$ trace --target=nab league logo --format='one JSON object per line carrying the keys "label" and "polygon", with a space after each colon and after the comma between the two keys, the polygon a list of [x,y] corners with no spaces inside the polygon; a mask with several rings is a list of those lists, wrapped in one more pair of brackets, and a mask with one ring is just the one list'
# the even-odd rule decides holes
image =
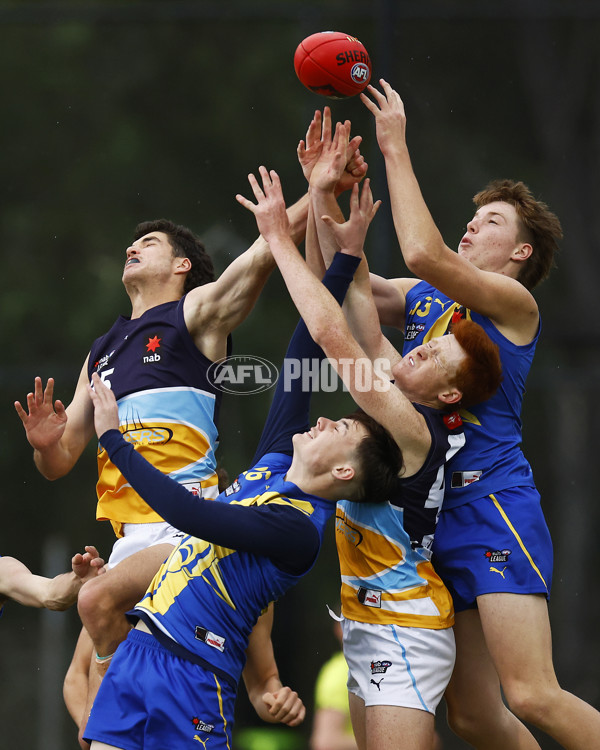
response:
{"label": "nab league logo", "polygon": [[268,390],[276,384],[279,376],[279,372],[276,366],[266,359],[250,355],[232,355],[216,362],[211,365],[207,372],[208,379],[217,390],[227,393],[242,395],[253,394]]}

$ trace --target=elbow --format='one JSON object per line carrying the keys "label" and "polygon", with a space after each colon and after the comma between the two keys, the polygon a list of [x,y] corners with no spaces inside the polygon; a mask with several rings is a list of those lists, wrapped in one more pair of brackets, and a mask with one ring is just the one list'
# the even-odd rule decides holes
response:
{"label": "elbow", "polygon": [[425,277],[438,263],[444,247],[443,243],[435,242],[428,242],[422,243],[417,241],[408,243],[402,247],[402,251],[405,262],[410,271],[418,277]]}

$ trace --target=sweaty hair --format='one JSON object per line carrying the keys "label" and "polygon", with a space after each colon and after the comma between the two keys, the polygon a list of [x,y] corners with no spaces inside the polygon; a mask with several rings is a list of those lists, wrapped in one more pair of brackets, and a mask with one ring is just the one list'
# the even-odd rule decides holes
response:
{"label": "sweaty hair", "polygon": [[474,196],[473,201],[478,208],[496,201],[503,201],[513,206],[520,220],[521,228],[519,241],[531,243],[533,250],[531,256],[522,264],[518,279],[529,291],[547,278],[554,263],[554,256],[558,249],[558,242],[563,236],[560,220],[549,208],[546,203],[535,199],[528,187],[524,183],[510,180],[495,180]]}
{"label": "sweaty hair", "polygon": [[398,445],[386,429],[362,410],[357,410],[345,418],[358,422],[366,429],[368,434],[359,443],[356,450],[356,454],[358,461],[358,490],[349,500],[373,503],[386,501],[389,497],[396,481],[403,467],[403,458],[401,450]]}
{"label": "sweaty hair", "polygon": [[462,393],[461,406],[467,407],[488,400],[496,391],[502,380],[502,368],[498,346],[493,342],[480,325],[470,320],[463,319],[453,322],[450,330],[463,350],[466,354],[466,360],[460,365],[453,383]]}
{"label": "sweaty hair", "polygon": [[136,226],[134,233],[134,241],[149,233],[156,232],[161,232],[167,235],[173,251],[173,257],[189,258],[192,267],[185,277],[184,286],[184,294],[197,287],[213,281],[215,277],[213,263],[201,240],[189,229],[165,219],[142,222]]}

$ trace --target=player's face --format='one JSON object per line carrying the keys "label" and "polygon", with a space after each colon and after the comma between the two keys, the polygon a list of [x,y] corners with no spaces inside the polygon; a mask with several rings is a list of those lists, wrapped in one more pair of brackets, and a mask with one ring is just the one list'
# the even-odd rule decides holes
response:
{"label": "player's face", "polygon": [[170,275],[174,260],[173,251],[167,235],[162,232],[151,232],[138,239],[127,248],[125,264],[123,274],[123,281],[147,277],[157,278],[164,274]]}
{"label": "player's face", "polygon": [[479,208],[472,219],[467,225],[467,229],[459,245],[458,253],[467,259],[479,269],[494,272],[503,272],[510,263],[514,253],[520,253],[524,245],[531,247],[520,239],[521,223],[515,208],[511,204],[501,201],[495,201]]}
{"label": "player's face", "polygon": [[356,449],[361,440],[367,436],[367,430],[361,423],[350,419],[331,420],[325,417],[319,417],[316,423],[308,432],[297,434],[294,438],[294,455],[298,454],[304,462],[309,463],[316,472],[326,471],[338,465],[350,463],[354,466],[356,462],[354,458]]}
{"label": "player's face", "polygon": [[396,385],[411,401],[421,403],[433,403],[440,393],[444,393],[449,390],[459,368],[466,356],[464,351],[460,346],[454,335],[450,334],[432,339],[428,342],[417,347],[403,357],[392,369],[392,374]]}

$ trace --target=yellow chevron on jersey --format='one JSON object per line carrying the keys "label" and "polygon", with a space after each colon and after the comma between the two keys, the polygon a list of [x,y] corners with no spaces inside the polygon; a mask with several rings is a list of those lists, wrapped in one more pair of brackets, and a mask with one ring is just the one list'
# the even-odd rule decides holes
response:
{"label": "yellow chevron on jersey", "polygon": [[235,605],[228,591],[220,570],[221,561],[236,551],[215,545],[194,537],[188,537],[176,547],[154,578],[145,597],[138,606],[151,613],[165,614],[193,578],[201,578],[225,604],[235,610]]}
{"label": "yellow chevron on jersey", "polygon": [[260,506],[266,503],[291,506],[298,510],[307,516],[311,516],[314,511],[313,503],[288,497],[278,492],[272,492],[266,491],[252,498],[246,498],[239,500],[231,500],[231,504],[238,504],[246,506]]}
{"label": "yellow chevron on jersey", "polygon": [[403,526],[403,509],[390,503],[367,504],[342,501],[336,505],[336,540],[342,583],[341,591],[342,613],[347,619],[376,624],[392,624],[434,629],[443,629],[451,626],[454,620],[451,596],[428,560],[411,548],[410,540]]}
{"label": "yellow chevron on jersey", "polygon": [[[218,494],[218,481],[214,468],[214,462],[210,441],[202,430],[188,424],[163,419],[159,422],[144,420],[143,427],[129,423],[122,424],[119,428],[123,435],[146,460],[163,473],[187,486],[192,492],[213,498]],[[98,520],[110,520],[117,536],[122,536],[122,523],[148,523],[162,521],[161,517],[138,495],[110,460],[105,450],[99,445],[97,458],[99,479],[97,485],[98,502],[96,515]]]}

